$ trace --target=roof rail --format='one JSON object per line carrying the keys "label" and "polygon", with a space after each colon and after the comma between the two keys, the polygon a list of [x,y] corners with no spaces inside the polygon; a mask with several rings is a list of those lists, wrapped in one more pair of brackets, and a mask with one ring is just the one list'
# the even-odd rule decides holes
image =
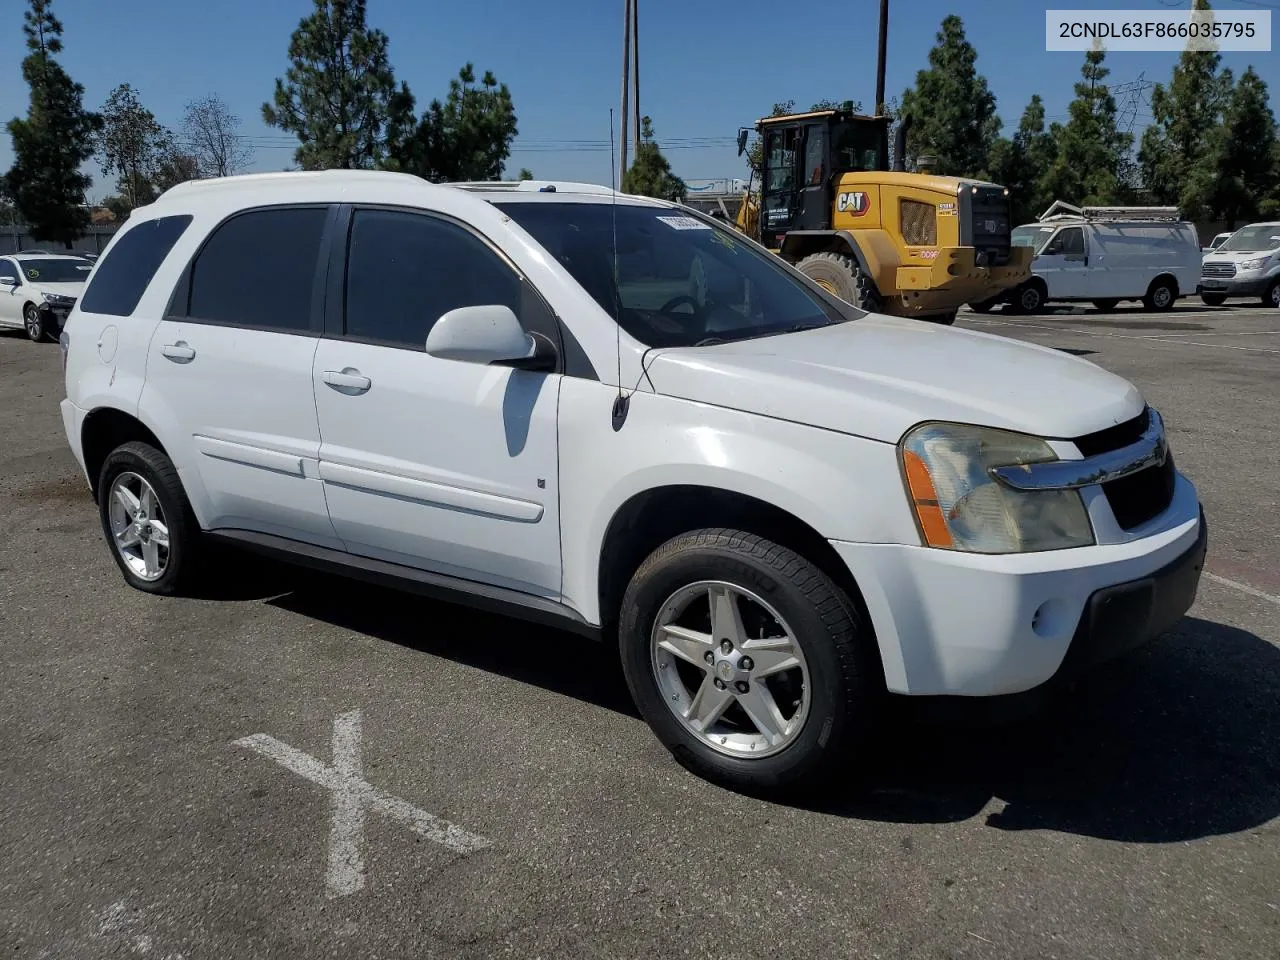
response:
{"label": "roof rail", "polygon": [[537,180],[522,180],[518,181],[472,181],[445,183],[444,185],[472,192],[558,192],[582,194],[610,195],[614,193],[611,187],[584,182]]}
{"label": "roof rail", "polygon": [[1043,222],[1077,219],[1112,222],[1123,221],[1177,221],[1181,219],[1179,209],[1175,206],[1089,206],[1079,207],[1057,200],[1036,219]]}

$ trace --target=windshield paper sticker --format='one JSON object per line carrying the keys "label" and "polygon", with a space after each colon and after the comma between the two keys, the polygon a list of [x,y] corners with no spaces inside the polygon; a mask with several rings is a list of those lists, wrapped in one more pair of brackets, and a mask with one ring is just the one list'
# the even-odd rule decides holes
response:
{"label": "windshield paper sticker", "polygon": [[665,223],[675,230],[710,230],[711,227],[692,217],[678,216],[660,216],[656,218]]}

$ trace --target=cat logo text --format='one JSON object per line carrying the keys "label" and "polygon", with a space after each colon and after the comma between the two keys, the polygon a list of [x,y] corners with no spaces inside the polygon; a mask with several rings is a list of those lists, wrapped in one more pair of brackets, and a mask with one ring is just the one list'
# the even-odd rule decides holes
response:
{"label": "cat logo text", "polygon": [[866,192],[839,193],[837,200],[837,212],[847,212],[855,216],[861,216],[867,213],[870,206],[869,197]]}

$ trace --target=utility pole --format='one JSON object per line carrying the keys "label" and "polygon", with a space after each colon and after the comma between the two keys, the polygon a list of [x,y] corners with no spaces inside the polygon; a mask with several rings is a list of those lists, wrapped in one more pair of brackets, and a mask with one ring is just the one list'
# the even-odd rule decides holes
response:
{"label": "utility pole", "polygon": [[633,76],[634,81],[633,92],[634,127],[633,156],[638,157],[640,148],[641,136],[640,85],[639,77],[640,71],[638,17],[638,6],[639,0],[630,0],[632,12]]}
{"label": "utility pole", "polygon": [[878,49],[877,72],[874,113],[878,115],[882,112],[885,101],[885,81],[889,0],[880,0],[880,11]]}
{"label": "utility pole", "polygon": [[622,79],[620,129],[620,164],[618,174],[618,189],[621,189],[623,178],[627,169],[628,145],[628,137],[631,113],[629,109],[631,34],[633,14],[632,0],[624,0],[625,5],[624,18],[624,41],[622,67]]}

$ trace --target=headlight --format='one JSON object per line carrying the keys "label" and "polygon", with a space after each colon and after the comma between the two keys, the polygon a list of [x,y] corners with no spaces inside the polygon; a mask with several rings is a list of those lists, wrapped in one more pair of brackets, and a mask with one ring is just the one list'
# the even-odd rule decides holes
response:
{"label": "headlight", "polygon": [[1018,433],[963,424],[926,423],[910,431],[899,445],[901,465],[921,533],[927,546],[979,553],[997,554],[1059,549],[1094,544],[1093,530],[1078,490],[1017,491],[996,481],[990,471],[995,467],[1051,461],[1058,459],[1045,440]]}
{"label": "headlight", "polygon": [[1240,269],[1245,270],[1253,270],[1262,269],[1268,261],[1269,257],[1262,257],[1240,262]]}
{"label": "headlight", "polygon": [[44,293],[43,298],[45,302],[52,306],[72,306],[76,301],[75,297],[60,294]]}

